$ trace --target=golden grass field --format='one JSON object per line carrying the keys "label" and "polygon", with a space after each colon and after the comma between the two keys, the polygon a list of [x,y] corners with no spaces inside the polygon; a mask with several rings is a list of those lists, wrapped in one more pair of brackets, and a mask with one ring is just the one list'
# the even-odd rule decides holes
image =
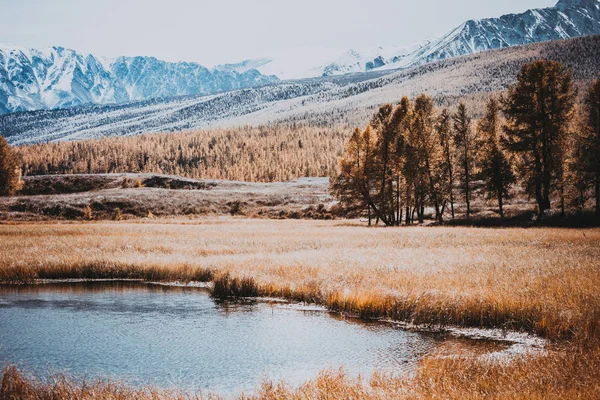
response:
{"label": "golden grass field", "polygon": [[[374,376],[368,385],[334,372],[325,373],[297,389],[266,383],[257,392],[258,398],[432,398],[600,398],[600,229],[497,229],[432,227],[368,228],[351,221],[259,220],[228,218],[213,219],[86,223],[25,223],[0,225],[0,281],[22,282],[40,278],[134,278],[152,280],[212,280],[215,294],[274,296],[319,303],[333,310],[366,318],[385,318],[426,325],[453,325],[520,330],[546,337],[552,342],[549,352],[505,363],[465,358],[425,358],[414,378]],[[19,387],[39,394],[43,390],[85,390],[73,382],[35,384],[6,369],[2,387]],[[131,389],[97,383],[104,390],[121,390],[125,394],[100,396],[96,398],[136,398]]]}

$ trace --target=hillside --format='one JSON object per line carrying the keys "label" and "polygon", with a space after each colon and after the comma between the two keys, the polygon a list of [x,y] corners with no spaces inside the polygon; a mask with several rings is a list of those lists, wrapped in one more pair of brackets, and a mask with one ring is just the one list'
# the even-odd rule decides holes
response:
{"label": "hillside", "polygon": [[433,97],[440,106],[449,106],[459,99],[466,100],[476,114],[482,110],[484,96],[504,90],[513,83],[518,71],[523,64],[542,58],[559,61],[572,69],[575,82],[579,84],[586,83],[600,75],[600,36],[588,36],[580,38],[534,44],[491,51],[445,60],[387,74],[367,75],[370,79],[361,74],[283,82],[279,84],[212,95],[140,102],[116,106],[101,106],[73,109],[17,113],[0,116],[0,131],[10,143],[17,145],[50,141],[76,140],[112,136],[127,136],[150,132],[170,132],[205,128],[282,123],[299,123],[319,126],[364,125],[375,109],[384,103],[397,101],[402,95],[413,96],[423,92]]}

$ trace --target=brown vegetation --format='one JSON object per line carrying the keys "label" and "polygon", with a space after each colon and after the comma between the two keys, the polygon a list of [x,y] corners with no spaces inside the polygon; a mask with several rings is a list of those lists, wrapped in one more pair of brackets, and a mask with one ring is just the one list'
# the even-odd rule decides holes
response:
{"label": "brown vegetation", "polygon": [[[450,357],[430,356],[421,361],[414,377],[400,377],[378,373],[373,374],[368,380],[348,376],[344,371],[326,370],[296,389],[283,382],[266,381],[256,389],[256,394],[243,394],[237,397],[241,400],[328,399],[332,400],[393,399],[537,399],[596,399],[600,394],[600,381],[597,373],[600,368],[600,354],[597,349],[589,351],[572,348],[568,350],[551,351],[547,354],[515,359],[505,362],[461,355]],[[222,399],[216,395],[200,395],[149,388],[132,388],[122,383],[100,380],[82,381],[59,375],[46,379],[36,379],[8,365],[2,373],[0,398],[13,400],[96,399],[126,400],[197,399]]]}
{"label": "brown vegetation", "polygon": [[12,195],[22,188],[22,184],[21,175],[20,160],[17,154],[11,146],[9,146],[5,138],[0,135],[0,195]]}
{"label": "brown vegetation", "polygon": [[0,220],[13,220],[81,219],[88,220],[116,219],[117,214],[121,219],[175,216],[226,215],[252,216],[258,218],[331,219],[331,197],[328,192],[328,178],[303,178],[283,183],[254,183],[208,180],[196,180],[174,176],[147,174],[107,174],[87,175],[51,175],[24,177],[24,188],[18,196],[0,198]]}
{"label": "brown vegetation", "polygon": [[366,318],[383,318],[429,325],[453,325],[523,330],[554,339],[574,338],[583,341],[600,336],[600,245],[600,230],[540,229],[414,228],[402,230],[371,229],[340,222],[250,220],[227,218],[194,222],[152,223],[31,224],[0,225],[0,280],[11,282],[56,278],[133,278],[170,281],[214,280],[218,296],[253,295],[279,297],[322,304],[333,310]]}
{"label": "brown vegetation", "polygon": [[[571,134],[574,114],[575,91],[569,70],[557,62],[540,60],[523,66],[515,85],[511,86],[500,103],[493,98],[489,99],[486,113],[473,130],[471,118],[464,103],[459,103],[451,125],[449,110],[438,112],[429,96],[421,94],[412,102],[405,96],[396,107],[390,104],[382,106],[362,132],[357,128],[348,140],[345,156],[340,160],[339,173],[332,183],[332,192],[346,211],[368,218],[370,225],[372,217],[388,226],[400,225],[404,217],[406,224],[423,223],[426,207],[433,207],[436,221],[443,224],[445,211],[449,209],[454,220],[454,179],[458,178],[462,198],[466,206],[466,218],[471,219],[472,185],[475,180],[485,180],[487,194],[497,198],[499,216],[504,217],[504,201],[510,194],[509,189],[519,175],[519,183],[536,202],[539,216],[544,218],[552,208],[551,196],[558,199],[561,215],[565,216],[567,188],[576,188],[579,193],[590,192],[590,180],[598,181],[597,155],[600,107],[593,84],[585,100],[586,107],[581,126],[586,135]],[[576,211],[585,209],[585,197],[580,194],[580,204]],[[584,148],[590,149],[586,156],[578,154]],[[505,117],[504,124],[500,120],[500,107]],[[597,184],[593,196],[598,204]],[[583,180],[585,172],[592,177]],[[578,145],[572,146],[576,137]]]}
{"label": "brown vegetation", "polygon": [[281,182],[300,177],[327,177],[335,172],[337,157],[341,155],[346,134],[343,130],[328,128],[314,128],[302,126],[276,126],[250,127],[136,136],[72,142],[49,143],[19,147],[18,151],[23,160],[23,170],[26,175],[55,174],[131,173],[142,172],[177,175],[197,179],[219,179],[255,182]]}

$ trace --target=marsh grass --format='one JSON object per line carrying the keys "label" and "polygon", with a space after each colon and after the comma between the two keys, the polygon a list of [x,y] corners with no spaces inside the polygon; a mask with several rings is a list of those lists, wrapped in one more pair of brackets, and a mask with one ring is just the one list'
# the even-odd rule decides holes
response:
{"label": "marsh grass", "polygon": [[218,275],[214,278],[212,292],[213,297],[221,299],[230,298],[240,298],[259,297],[260,289],[253,278],[249,277],[233,277],[228,273]]}
{"label": "marsh grass", "polygon": [[7,283],[32,282],[36,279],[138,279],[150,281],[212,281],[214,297],[276,297],[321,304],[332,310],[366,319],[382,318],[426,325],[451,325],[521,330],[556,340],[574,340],[585,342],[600,336],[600,229],[505,228],[501,229],[421,227],[394,229],[370,229],[347,222],[323,221],[283,221],[217,218],[188,222],[177,220],[137,223],[17,224],[0,225],[0,281]]}

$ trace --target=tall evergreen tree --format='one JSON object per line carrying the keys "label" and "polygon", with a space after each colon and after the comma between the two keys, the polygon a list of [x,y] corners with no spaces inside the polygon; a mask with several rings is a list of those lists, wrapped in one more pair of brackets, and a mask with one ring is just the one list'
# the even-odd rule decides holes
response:
{"label": "tall evergreen tree", "polygon": [[466,105],[461,102],[453,118],[454,122],[454,143],[457,150],[459,164],[462,170],[461,180],[466,204],[466,217],[470,219],[471,210],[470,205],[471,187],[471,176],[473,169],[473,165],[476,149],[476,138],[471,127],[471,119],[468,115]]}
{"label": "tall evergreen tree", "polygon": [[503,102],[503,111],[506,119],[504,144],[509,150],[521,155],[521,173],[526,182],[529,192],[535,196],[540,215],[551,207],[550,195],[555,183],[562,175],[563,162],[562,155],[565,136],[571,122],[575,93],[570,72],[558,62],[540,60],[523,66],[517,77],[517,82],[509,88],[507,95]]}
{"label": "tall evergreen tree", "polygon": [[443,153],[442,168],[442,173],[447,179],[447,183],[445,192],[447,193],[450,202],[451,214],[453,220],[455,218],[453,190],[454,182],[453,151],[450,121],[451,123],[451,116],[448,110],[444,108],[440,115],[436,128],[438,135],[438,139],[442,148]]}
{"label": "tall evergreen tree", "polygon": [[575,156],[577,168],[581,173],[582,176],[589,177],[594,188],[595,206],[595,211],[596,217],[600,218],[600,79],[593,82],[587,91],[584,101],[582,124],[581,131]]}
{"label": "tall evergreen tree", "polygon": [[441,223],[443,219],[440,201],[441,196],[439,192],[440,180],[440,174],[436,168],[439,164],[439,160],[441,157],[441,148],[435,134],[435,109],[433,101],[429,96],[422,94],[415,99],[413,113],[414,115],[411,127],[412,133],[412,143],[417,152],[419,171],[415,193],[419,202],[417,206],[417,211],[419,218],[419,222],[423,222],[424,216],[425,201],[429,198],[435,210],[435,218]]}
{"label": "tall evergreen tree", "polygon": [[362,215],[366,211],[369,218],[369,225],[371,221],[371,208],[373,204],[372,194],[373,164],[373,135],[370,125],[363,131],[356,128],[347,143],[345,156],[340,159],[339,166],[339,173],[332,182],[331,190],[334,195],[339,201],[344,210],[351,215]]}
{"label": "tall evergreen tree", "polygon": [[487,104],[485,116],[479,121],[478,128],[479,136],[483,142],[483,151],[481,161],[481,171],[486,183],[486,187],[489,198],[497,197],[500,217],[504,218],[503,205],[504,199],[508,198],[510,185],[516,181],[510,164],[499,143],[500,137],[500,128],[499,114],[500,110],[498,101],[492,97]]}

